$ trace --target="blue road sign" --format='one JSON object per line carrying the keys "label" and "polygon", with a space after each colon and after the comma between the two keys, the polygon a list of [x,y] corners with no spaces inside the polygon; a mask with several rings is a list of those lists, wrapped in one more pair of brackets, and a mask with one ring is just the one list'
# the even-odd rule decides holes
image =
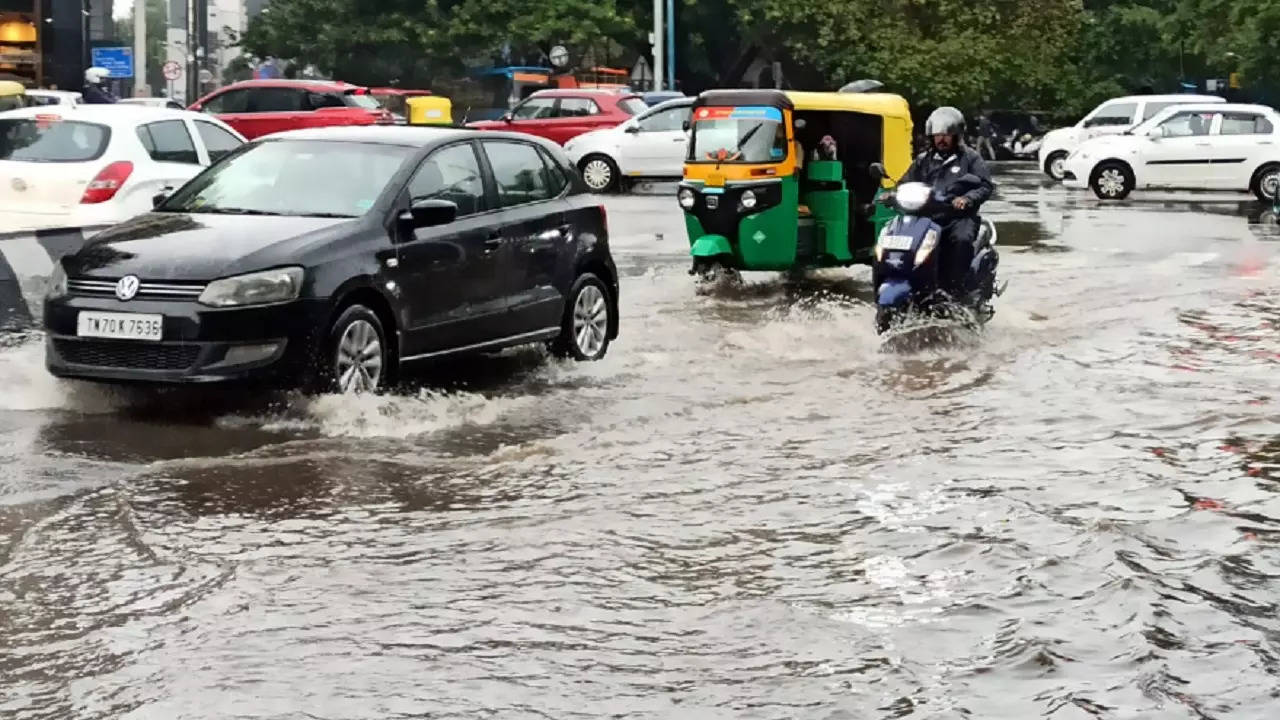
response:
{"label": "blue road sign", "polygon": [[93,47],[91,51],[91,62],[93,66],[100,67],[108,70],[111,78],[129,78],[134,76],[132,48],[126,47]]}

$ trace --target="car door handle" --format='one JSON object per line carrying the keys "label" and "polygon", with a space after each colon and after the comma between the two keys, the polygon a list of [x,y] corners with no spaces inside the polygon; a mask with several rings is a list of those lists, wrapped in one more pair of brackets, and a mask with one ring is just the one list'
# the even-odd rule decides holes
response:
{"label": "car door handle", "polygon": [[489,236],[484,243],[484,248],[486,253],[491,253],[505,243],[505,239],[500,234],[496,233]]}

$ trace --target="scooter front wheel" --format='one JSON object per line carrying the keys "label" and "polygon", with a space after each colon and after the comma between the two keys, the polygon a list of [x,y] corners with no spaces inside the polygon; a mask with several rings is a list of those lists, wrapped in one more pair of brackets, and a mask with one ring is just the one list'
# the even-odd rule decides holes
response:
{"label": "scooter front wheel", "polygon": [[900,312],[897,308],[890,306],[878,306],[877,308],[875,321],[877,334],[883,334],[889,330],[895,323],[898,319]]}

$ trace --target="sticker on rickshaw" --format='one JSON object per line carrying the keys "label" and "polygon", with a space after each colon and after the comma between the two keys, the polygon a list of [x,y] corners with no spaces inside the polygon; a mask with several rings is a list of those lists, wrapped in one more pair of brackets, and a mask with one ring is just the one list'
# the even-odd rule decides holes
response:
{"label": "sticker on rickshaw", "polygon": [[694,122],[729,119],[740,120],[762,120],[782,123],[782,113],[780,109],[768,106],[738,106],[736,107],[705,107],[698,109],[694,118]]}

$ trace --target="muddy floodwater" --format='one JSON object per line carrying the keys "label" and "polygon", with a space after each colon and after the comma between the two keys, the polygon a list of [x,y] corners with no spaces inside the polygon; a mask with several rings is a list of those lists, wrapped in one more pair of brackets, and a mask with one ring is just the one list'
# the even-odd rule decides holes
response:
{"label": "muddy floodwater", "polygon": [[1246,195],[1141,194],[1110,205],[1047,184],[1030,168],[999,174],[1000,193],[985,212],[999,224],[1003,276],[1011,284],[985,334],[971,343],[884,349],[873,330],[868,269],[829,271],[792,285],[773,274],[747,275],[747,287],[700,297],[691,288],[682,223],[672,197],[624,196],[607,201],[622,284],[622,334],[603,363],[559,363],[532,349],[429,367],[395,396],[354,398],[111,390],[47,377],[38,336],[0,348],[0,718],[13,719],[687,718],[692,719],[1099,718],[1275,720],[1280,711],[1280,241]]}

